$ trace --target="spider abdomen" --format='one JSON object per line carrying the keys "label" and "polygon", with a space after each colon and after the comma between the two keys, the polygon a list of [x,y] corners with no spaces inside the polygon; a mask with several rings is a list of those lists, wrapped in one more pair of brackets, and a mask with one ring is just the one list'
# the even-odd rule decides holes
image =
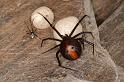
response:
{"label": "spider abdomen", "polygon": [[68,39],[62,41],[64,42],[61,42],[60,48],[60,52],[64,58],[68,59],[69,60],[75,60],[79,58],[81,54],[81,47],[80,43],[76,40],[72,38]]}

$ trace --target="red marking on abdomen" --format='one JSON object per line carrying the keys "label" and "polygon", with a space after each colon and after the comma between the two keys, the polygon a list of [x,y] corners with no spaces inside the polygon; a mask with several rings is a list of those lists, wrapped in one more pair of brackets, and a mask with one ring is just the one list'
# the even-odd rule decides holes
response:
{"label": "red marking on abdomen", "polygon": [[73,59],[77,59],[78,57],[78,56],[77,52],[73,51],[70,51],[69,54],[72,58]]}

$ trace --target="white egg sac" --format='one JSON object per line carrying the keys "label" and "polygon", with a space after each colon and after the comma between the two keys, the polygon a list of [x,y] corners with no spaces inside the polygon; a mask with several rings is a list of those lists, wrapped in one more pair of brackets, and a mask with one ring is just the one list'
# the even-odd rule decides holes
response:
{"label": "white egg sac", "polygon": [[[37,9],[32,13],[31,20],[33,22],[33,25],[37,28],[39,29],[45,29],[45,28],[48,28],[50,26],[47,21],[43,18],[43,16],[46,17],[48,20],[52,24],[54,19],[54,15],[51,9],[45,6],[44,6]],[[40,14],[42,14],[41,16]],[[41,13],[39,14],[39,13]],[[42,15],[44,15],[42,16]]]}
{"label": "white egg sac", "polygon": [[[75,26],[78,22],[79,21],[77,17],[73,16],[69,16],[69,17],[64,18],[60,20],[56,23],[55,27],[60,33],[60,34],[65,36],[65,34],[69,35]],[[81,32],[82,32],[82,26],[80,23],[74,32],[72,36],[73,36]],[[61,39],[55,31],[53,31],[54,37],[54,38]],[[55,42],[58,44],[59,44],[59,42]]]}

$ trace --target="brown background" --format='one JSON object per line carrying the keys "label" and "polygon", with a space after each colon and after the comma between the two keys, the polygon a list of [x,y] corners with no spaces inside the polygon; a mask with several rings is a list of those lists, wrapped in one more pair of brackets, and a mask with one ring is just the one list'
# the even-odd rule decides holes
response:
{"label": "brown background", "polygon": [[[18,81],[27,82],[41,82],[41,77],[50,76],[51,70],[55,71],[54,70],[57,66],[55,55],[54,53],[56,50],[51,51],[49,54],[43,54],[41,55],[42,52],[47,49],[54,45],[55,45],[55,43],[51,41],[45,42],[43,47],[41,49],[40,45],[41,41],[37,39],[30,39],[26,32],[27,31],[26,26],[24,23],[25,20],[29,26],[30,24],[29,20],[32,12],[36,9],[41,6],[47,6],[52,9],[55,15],[55,23],[60,19],[64,18],[64,17],[73,15],[79,18],[81,18],[84,12],[83,11],[83,7],[82,0],[70,0],[66,1],[60,0],[0,0],[0,82],[20,82]],[[118,8],[121,4],[123,0],[92,0],[94,8],[97,24],[103,28],[100,32],[100,37],[103,43],[102,43],[104,47],[108,50],[110,54],[118,66],[120,66],[124,67],[124,55],[123,57],[124,49],[123,50],[124,42],[123,44],[124,40],[123,38],[124,34],[124,26],[122,23],[124,19],[124,17],[122,14],[124,11],[122,8],[121,14],[116,18],[116,23],[114,21],[109,21],[104,24],[105,20],[112,15],[114,11],[118,9]],[[47,29],[43,30],[36,30],[41,39],[49,36],[53,38],[51,29]],[[110,20],[115,20],[115,19],[111,19],[113,18],[112,16]],[[115,40],[117,42],[113,43],[111,43]],[[119,42],[122,44],[115,44]],[[121,26],[115,26],[115,24]],[[122,68],[121,72],[124,69]],[[119,53],[115,52],[119,51]],[[105,24],[102,26],[100,25]],[[42,80],[43,82],[43,77]]]}

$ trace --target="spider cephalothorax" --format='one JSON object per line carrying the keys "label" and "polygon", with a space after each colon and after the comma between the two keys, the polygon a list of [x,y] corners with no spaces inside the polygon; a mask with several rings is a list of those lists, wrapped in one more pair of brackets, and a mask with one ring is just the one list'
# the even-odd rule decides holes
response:
{"label": "spider cephalothorax", "polygon": [[84,15],[75,26],[69,35],[65,34],[66,35],[61,35],[55,27],[53,26],[52,25],[43,15],[39,13],[39,14],[43,16],[45,20],[49,23],[53,30],[60,36],[62,40],[57,39],[53,38],[47,38],[42,40],[41,47],[43,43],[43,42],[47,40],[51,40],[58,41],[61,43],[48,50],[43,53],[45,53],[57,47],[59,47],[59,49],[56,54],[56,57],[58,61],[59,66],[60,66],[67,69],[72,69],[70,68],[69,68],[62,66],[59,58],[59,53],[61,53],[61,55],[65,58],[69,60],[75,60],[79,58],[81,56],[82,50],[81,43],[83,46],[83,50],[84,48],[84,42],[89,44],[93,46],[93,55],[94,53],[94,44],[90,42],[83,38],[78,38],[79,35],[86,34],[91,34],[93,38],[93,36],[91,32],[81,32],[77,34],[72,37],[72,35],[79,24],[87,15]]}

